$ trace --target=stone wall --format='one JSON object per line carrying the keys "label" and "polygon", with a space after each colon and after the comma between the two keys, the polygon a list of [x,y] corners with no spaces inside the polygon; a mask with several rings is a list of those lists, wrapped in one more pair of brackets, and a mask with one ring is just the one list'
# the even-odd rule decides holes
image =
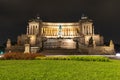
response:
{"label": "stone wall", "polygon": [[8,49],[7,47],[5,50],[6,54],[8,52],[24,52],[24,48],[26,47],[22,46],[14,45],[16,46],[10,46],[12,47]]}
{"label": "stone wall", "polygon": [[115,53],[115,51],[113,47],[109,46],[96,46],[98,47],[93,48],[95,47],[81,47],[79,48],[79,52],[82,54],[95,55],[114,55]]}

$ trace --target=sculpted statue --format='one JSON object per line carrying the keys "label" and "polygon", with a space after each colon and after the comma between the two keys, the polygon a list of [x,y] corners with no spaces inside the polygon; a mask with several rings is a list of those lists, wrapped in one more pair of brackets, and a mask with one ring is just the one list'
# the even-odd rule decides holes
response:
{"label": "sculpted statue", "polygon": [[29,44],[30,42],[30,37],[27,37],[25,40],[25,44]]}
{"label": "sculpted statue", "polygon": [[89,46],[93,46],[93,38],[92,36],[89,40]]}

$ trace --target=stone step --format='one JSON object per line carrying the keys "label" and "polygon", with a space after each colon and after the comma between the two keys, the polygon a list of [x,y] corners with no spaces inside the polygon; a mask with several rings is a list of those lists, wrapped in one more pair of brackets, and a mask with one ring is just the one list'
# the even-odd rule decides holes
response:
{"label": "stone step", "polygon": [[70,55],[79,54],[78,50],[74,49],[46,49],[44,50],[40,53],[47,55]]}

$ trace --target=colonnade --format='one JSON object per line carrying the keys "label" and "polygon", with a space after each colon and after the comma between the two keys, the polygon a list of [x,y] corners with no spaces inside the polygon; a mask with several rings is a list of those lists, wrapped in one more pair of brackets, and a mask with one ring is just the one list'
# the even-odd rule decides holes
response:
{"label": "colonnade", "polygon": [[37,26],[31,26],[27,27],[27,34],[32,35],[37,35],[39,32],[39,27]]}
{"label": "colonnade", "polygon": [[86,34],[84,35],[88,34],[87,35],[92,34],[93,34],[93,27],[91,26],[82,26],[82,30],[83,34]]}
{"label": "colonnade", "polygon": [[[44,36],[58,36],[59,34],[58,35],[59,31],[59,28],[51,28],[45,27],[43,28],[42,29],[41,34],[44,34]],[[62,28],[61,32],[61,36],[77,36],[78,32],[77,33],[77,28],[71,28],[67,27],[69,28]]]}

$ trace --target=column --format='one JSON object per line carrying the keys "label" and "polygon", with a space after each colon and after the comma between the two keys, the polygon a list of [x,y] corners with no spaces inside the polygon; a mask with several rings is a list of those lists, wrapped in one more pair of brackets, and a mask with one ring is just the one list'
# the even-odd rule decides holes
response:
{"label": "column", "polygon": [[43,34],[43,28],[41,28],[41,34]]}
{"label": "column", "polygon": [[51,32],[52,32],[50,27],[50,35],[51,37]]}
{"label": "column", "polygon": [[69,31],[67,27],[67,37],[69,35]]}
{"label": "column", "polygon": [[70,36],[72,36],[72,28],[70,28]]}
{"label": "column", "polygon": [[58,33],[59,31],[57,27],[57,32],[56,33],[58,37]]}
{"label": "column", "polygon": [[62,28],[62,36],[64,36],[64,28]]}
{"label": "column", "polygon": [[89,26],[87,26],[87,33],[89,36]]}
{"label": "column", "polygon": [[31,27],[31,36],[32,34],[32,25]]}
{"label": "column", "polygon": [[50,28],[48,28],[48,36],[50,36]]}
{"label": "column", "polygon": [[72,29],[71,33],[72,31],[72,37],[73,35],[73,27]]}
{"label": "column", "polygon": [[53,27],[52,30],[52,35],[50,36],[53,36]]}
{"label": "column", "polygon": [[47,37],[48,35],[48,28],[46,28],[47,30]]}
{"label": "column", "polygon": [[65,36],[67,36],[67,29],[65,27]]}
{"label": "column", "polygon": [[85,33],[86,35],[86,31],[85,30],[86,30],[84,25],[84,35]]}
{"label": "column", "polygon": [[70,28],[68,28],[69,30],[69,37],[70,35]]}
{"label": "column", "polygon": [[73,28],[73,36],[75,36],[75,28]]}
{"label": "column", "polygon": [[90,25],[89,27],[89,35],[90,33]]}
{"label": "column", "polygon": [[92,26],[90,27],[91,29],[91,35],[92,33]]}
{"label": "column", "polygon": [[35,26],[33,26],[33,34],[35,34]]}
{"label": "column", "polygon": [[55,30],[54,36],[56,36],[56,27]]}
{"label": "column", "polygon": [[27,25],[27,30],[26,34],[28,35],[29,33],[29,29]]}
{"label": "column", "polygon": [[67,36],[69,36],[69,28],[67,28],[68,33]]}
{"label": "column", "polygon": [[74,30],[73,29],[75,28],[72,28],[72,36],[74,36]]}
{"label": "column", "polygon": [[31,27],[29,25],[29,34],[31,34]]}
{"label": "column", "polygon": [[94,34],[94,25],[93,27],[93,36]]}
{"label": "column", "polygon": [[85,25],[85,34],[87,34],[87,27]]}
{"label": "column", "polygon": [[31,26],[29,26],[29,34],[31,34]]}
{"label": "column", "polygon": [[32,26],[32,34],[34,34],[34,26]]}
{"label": "column", "polygon": [[90,34],[92,34],[91,27],[90,25],[89,29],[90,27]]}
{"label": "column", "polygon": [[85,28],[85,34],[87,34],[87,25]]}
{"label": "column", "polygon": [[46,37],[46,28],[44,28],[44,34]]}
{"label": "column", "polygon": [[84,35],[84,26],[82,26],[82,31]]}
{"label": "column", "polygon": [[64,28],[64,36],[66,36],[66,28]]}
{"label": "column", "polygon": [[73,36],[73,28],[71,28],[71,36]]}
{"label": "column", "polygon": [[91,26],[89,26],[89,34],[91,34]]}
{"label": "column", "polygon": [[53,37],[55,33],[54,27],[53,30]]}

